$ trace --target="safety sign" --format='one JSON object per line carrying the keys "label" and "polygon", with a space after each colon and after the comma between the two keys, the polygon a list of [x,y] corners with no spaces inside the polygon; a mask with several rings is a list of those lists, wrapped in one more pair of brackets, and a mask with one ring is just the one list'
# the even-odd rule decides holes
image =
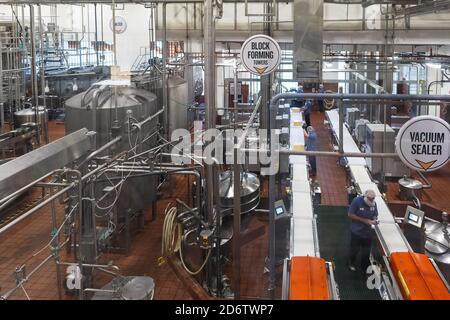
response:
{"label": "safety sign", "polygon": [[439,169],[446,165],[450,158],[450,125],[443,119],[433,116],[420,116],[412,119],[405,123],[401,128],[396,138],[396,150],[401,160],[409,167],[416,170],[429,172]]}
{"label": "safety sign", "polygon": [[244,43],[241,49],[241,59],[243,64],[247,71],[251,72],[253,74],[261,76],[269,74],[277,69],[281,61],[281,50],[279,44],[272,38],[266,35],[256,35],[247,39]]}

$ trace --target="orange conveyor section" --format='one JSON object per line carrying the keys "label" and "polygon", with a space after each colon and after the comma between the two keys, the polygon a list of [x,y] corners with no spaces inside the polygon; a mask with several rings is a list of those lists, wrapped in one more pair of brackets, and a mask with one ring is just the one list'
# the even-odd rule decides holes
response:
{"label": "orange conveyor section", "polygon": [[307,257],[294,257],[291,259],[290,276],[290,281],[289,300],[329,300],[331,299],[329,291],[327,270],[325,260],[321,258],[305,256]]}
{"label": "orange conveyor section", "polygon": [[427,256],[423,254],[408,252],[398,252],[390,254],[390,262],[393,272],[405,300],[450,300],[450,294],[448,290],[434,267]]}

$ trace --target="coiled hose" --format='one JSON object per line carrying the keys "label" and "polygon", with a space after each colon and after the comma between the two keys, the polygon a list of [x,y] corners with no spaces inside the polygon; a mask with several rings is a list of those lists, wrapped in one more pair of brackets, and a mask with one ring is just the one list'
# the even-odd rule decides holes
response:
{"label": "coiled hose", "polygon": [[211,249],[208,250],[208,253],[204,261],[198,270],[193,271],[188,268],[185,263],[183,258],[182,245],[182,241],[184,241],[183,231],[183,227],[181,223],[176,222],[177,214],[178,214],[176,206],[170,207],[170,202],[165,211],[165,217],[163,225],[162,236],[162,243],[161,252],[162,256],[160,260],[170,257],[173,253],[179,252],[181,262],[183,266],[188,273],[192,275],[197,275],[202,271],[206,264],[209,258],[211,253]]}

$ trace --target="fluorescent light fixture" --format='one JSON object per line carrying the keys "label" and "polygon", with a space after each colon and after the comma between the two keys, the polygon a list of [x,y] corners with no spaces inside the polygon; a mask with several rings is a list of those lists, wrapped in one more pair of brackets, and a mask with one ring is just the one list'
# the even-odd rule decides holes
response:
{"label": "fluorescent light fixture", "polygon": [[431,68],[440,69],[441,69],[441,64],[435,63],[426,63],[426,66]]}

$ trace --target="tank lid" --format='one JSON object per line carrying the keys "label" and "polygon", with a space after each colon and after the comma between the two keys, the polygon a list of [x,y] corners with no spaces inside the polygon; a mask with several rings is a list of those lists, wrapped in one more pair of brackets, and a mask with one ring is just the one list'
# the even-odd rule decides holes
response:
{"label": "tank lid", "polygon": [[[260,182],[257,176],[252,173],[241,173],[240,178],[241,176],[241,197],[244,197],[248,195],[253,193],[258,190],[260,186]],[[220,197],[230,199],[234,198],[234,185],[233,172],[227,171],[221,174],[220,181],[219,193]]]}
{"label": "tank lid", "polygon": [[[14,115],[34,115],[35,113],[35,109],[34,107],[32,108],[24,109],[14,112]],[[38,107],[39,113],[43,113],[47,111],[43,106],[40,106]]]}
{"label": "tank lid", "polygon": [[124,285],[122,291],[122,295],[123,299],[128,300],[148,300],[155,287],[153,279],[150,277],[142,276],[134,277]]}
{"label": "tank lid", "polygon": [[[443,224],[436,222],[428,222],[425,227],[426,231],[425,230],[426,236],[425,249],[429,252],[436,255],[441,255],[449,252],[449,244],[445,237],[444,232],[444,228]],[[447,230],[450,235],[450,227],[447,225]]]}
{"label": "tank lid", "polygon": [[416,190],[421,189],[423,188],[423,184],[418,180],[413,179],[411,178],[405,177],[398,180],[399,184],[404,187],[410,189],[414,189]]}

